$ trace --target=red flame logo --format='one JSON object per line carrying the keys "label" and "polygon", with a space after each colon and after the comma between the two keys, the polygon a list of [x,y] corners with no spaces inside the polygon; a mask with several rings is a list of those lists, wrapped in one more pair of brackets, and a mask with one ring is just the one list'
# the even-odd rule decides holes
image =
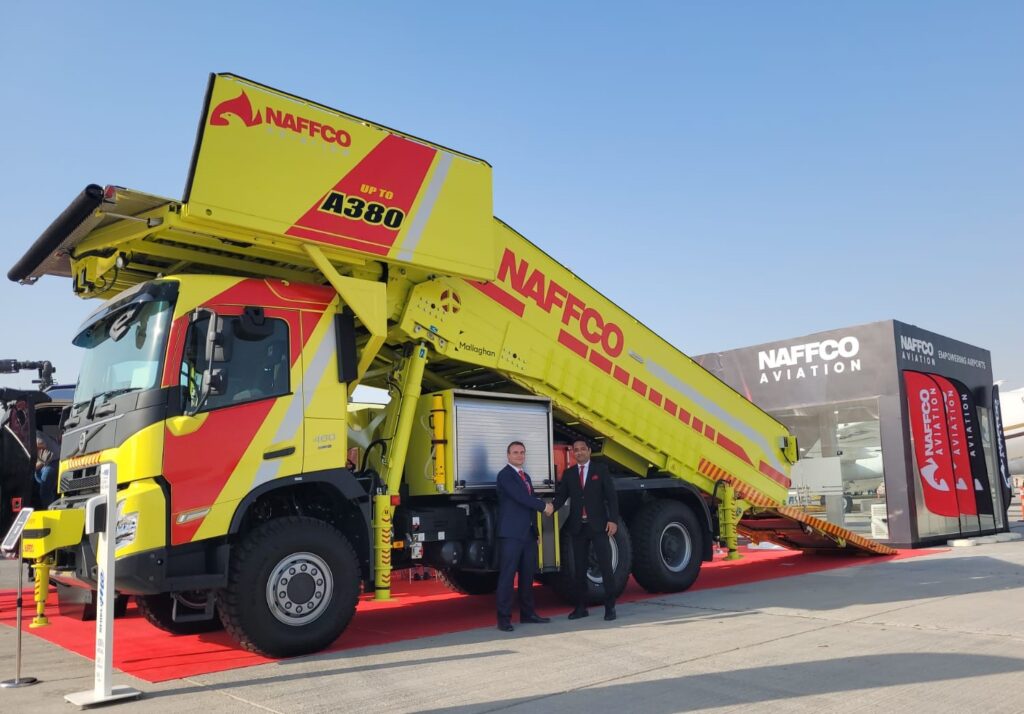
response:
{"label": "red flame logo", "polygon": [[248,128],[262,123],[262,118],[258,110],[254,115],[251,102],[243,90],[238,97],[223,102],[216,106],[210,117],[210,126],[225,126],[229,125],[228,117],[233,116],[238,117]]}

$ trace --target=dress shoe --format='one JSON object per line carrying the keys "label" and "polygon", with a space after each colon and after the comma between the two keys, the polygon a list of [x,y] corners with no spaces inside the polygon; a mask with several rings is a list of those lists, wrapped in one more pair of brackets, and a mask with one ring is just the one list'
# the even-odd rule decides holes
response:
{"label": "dress shoe", "polygon": [[551,618],[539,616],[539,615],[535,613],[527,616],[521,616],[520,621],[522,623],[536,623],[540,624],[547,623],[551,622]]}
{"label": "dress shoe", "polygon": [[605,608],[604,621],[613,621],[617,618],[615,607],[611,606]]}
{"label": "dress shoe", "polygon": [[499,623],[496,628],[504,632],[510,632],[514,631],[513,625],[509,623]]}
{"label": "dress shoe", "polygon": [[576,609],[569,614],[568,619],[574,620],[589,616],[589,612],[585,609]]}

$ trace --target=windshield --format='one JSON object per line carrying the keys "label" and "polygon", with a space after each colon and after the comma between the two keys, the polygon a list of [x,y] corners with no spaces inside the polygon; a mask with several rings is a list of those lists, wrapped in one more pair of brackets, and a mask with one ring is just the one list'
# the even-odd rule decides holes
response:
{"label": "windshield", "polygon": [[106,313],[79,333],[74,341],[75,345],[86,349],[74,398],[76,408],[98,397],[108,399],[125,392],[148,389],[157,385],[160,377],[165,345],[172,313],[172,302],[144,294],[139,298]]}

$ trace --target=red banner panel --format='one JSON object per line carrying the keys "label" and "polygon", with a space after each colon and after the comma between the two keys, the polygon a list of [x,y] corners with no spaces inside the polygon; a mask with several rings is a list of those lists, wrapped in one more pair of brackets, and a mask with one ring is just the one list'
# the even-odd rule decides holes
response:
{"label": "red banner panel", "polygon": [[958,518],[960,511],[954,487],[953,463],[950,457],[943,398],[937,384],[925,374],[905,370],[904,375],[909,421],[926,510],[937,515]]}
{"label": "red banner panel", "polygon": [[930,376],[938,386],[942,396],[948,433],[948,443],[955,481],[955,490],[960,514],[977,515],[978,509],[975,497],[975,492],[965,426],[959,394],[957,389],[948,379],[932,373]]}

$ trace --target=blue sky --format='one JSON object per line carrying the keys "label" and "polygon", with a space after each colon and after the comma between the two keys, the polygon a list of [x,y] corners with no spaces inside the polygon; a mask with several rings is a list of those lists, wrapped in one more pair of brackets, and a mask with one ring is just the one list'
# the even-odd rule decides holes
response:
{"label": "blue sky", "polygon": [[[178,199],[182,194],[208,72],[229,71],[484,158],[494,166],[495,213],[684,351],[695,355],[893,317],[991,350],[995,375],[1010,387],[1024,387],[1024,332],[1021,319],[1024,209],[1024,3],[926,2],[517,3],[495,10],[490,3],[5,3],[0,26],[0,205],[5,225],[0,237],[0,357],[52,360],[63,381],[74,381],[81,356],[68,340],[91,306],[72,297],[68,283],[49,277],[30,289],[6,281],[5,272],[86,183],[114,183]],[[0,385],[26,383],[25,378],[0,377]]]}

